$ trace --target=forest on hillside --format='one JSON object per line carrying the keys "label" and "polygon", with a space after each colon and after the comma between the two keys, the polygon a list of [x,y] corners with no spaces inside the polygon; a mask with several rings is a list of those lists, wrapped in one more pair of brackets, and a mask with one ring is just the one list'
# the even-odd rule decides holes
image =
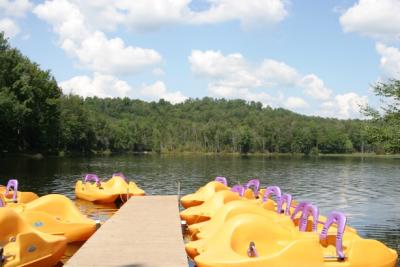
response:
{"label": "forest on hillside", "polygon": [[[342,120],[301,115],[281,108],[263,107],[261,103],[237,100],[214,99],[207,97],[200,99],[190,99],[182,103],[173,105],[167,101],[149,102],[126,98],[84,98],[74,95],[63,95],[50,71],[42,71],[38,64],[32,62],[9,44],[8,40],[0,32],[0,152],[38,152],[46,154],[56,154],[63,152],[91,153],[96,152],[141,152],[145,151],[162,152],[189,152],[276,153],[294,153],[315,154],[322,153],[385,152],[396,153],[400,151],[399,112],[393,104],[385,109],[386,113],[382,115],[371,107],[364,111],[370,116],[371,120]],[[395,98],[396,93],[400,96],[400,82],[393,80],[385,84],[376,85],[376,93],[381,96]]]}

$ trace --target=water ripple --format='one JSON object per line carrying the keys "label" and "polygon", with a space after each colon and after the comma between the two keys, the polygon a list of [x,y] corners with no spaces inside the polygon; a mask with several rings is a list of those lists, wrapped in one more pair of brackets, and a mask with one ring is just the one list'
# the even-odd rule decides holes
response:
{"label": "water ripple", "polygon": [[[148,155],[146,156],[121,156],[82,158],[51,158],[40,160],[14,157],[0,158],[0,184],[4,184],[10,176],[19,179],[22,190],[36,192],[41,195],[52,193],[60,193],[74,199],[74,183],[88,172],[95,173],[102,178],[110,177],[113,172],[122,172],[129,178],[133,180],[149,194],[177,194],[179,180],[182,194],[190,193],[217,176],[226,176],[231,183],[243,183],[252,178],[259,178],[263,186],[278,185],[285,192],[291,193],[297,200],[306,200],[318,205],[323,215],[333,210],[343,211],[348,217],[350,225],[358,229],[362,236],[377,239],[400,252],[400,204],[400,176],[400,166],[397,160],[392,159],[350,158],[308,158],[241,157],[223,156],[201,156],[189,155],[171,156],[167,155],[157,156]],[[82,204],[78,200],[77,205],[86,213],[93,218],[105,220],[117,207],[98,207]]]}

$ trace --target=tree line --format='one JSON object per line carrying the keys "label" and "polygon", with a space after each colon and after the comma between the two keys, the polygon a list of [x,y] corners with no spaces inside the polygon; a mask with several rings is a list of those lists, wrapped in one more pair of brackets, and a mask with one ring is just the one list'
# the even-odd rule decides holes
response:
{"label": "tree line", "polygon": [[[381,114],[369,107],[365,112],[373,119],[367,120],[342,120],[301,115],[282,108],[263,107],[262,103],[237,100],[214,99],[207,97],[200,99],[190,99],[182,103],[173,105],[162,99],[157,102],[147,102],[135,99],[123,98],[84,98],[74,95],[63,95],[50,71],[44,71],[14,48],[10,47],[7,39],[0,32],[0,152],[36,152],[54,154],[65,152],[91,153],[95,151],[128,152],[171,152],[190,151],[194,152],[273,153],[301,153],[305,154],[367,152],[399,152],[399,110],[387,110],[387,114]],[[386,96],[381,86],[395,87],[400,91],[399,81],[391,81],[390,83],[377,85],[377,93]],[[386,127],[387,131],[380,131]]]}

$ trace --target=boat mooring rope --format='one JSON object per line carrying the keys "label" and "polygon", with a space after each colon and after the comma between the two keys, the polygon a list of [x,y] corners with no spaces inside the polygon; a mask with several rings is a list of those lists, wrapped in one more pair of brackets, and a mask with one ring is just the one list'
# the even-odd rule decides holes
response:
{"label": "boat mooring rope", "polygon": [[126,197],[126,201],[124,201],[122,197],[124,194],[119,194],[120,199],[122,203],[126,203],[130,197],[129,196],[129,186],[127,189]]}

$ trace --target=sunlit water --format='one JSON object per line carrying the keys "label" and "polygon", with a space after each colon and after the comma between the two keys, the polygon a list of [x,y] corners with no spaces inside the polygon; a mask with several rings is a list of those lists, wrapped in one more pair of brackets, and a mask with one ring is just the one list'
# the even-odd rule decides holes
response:
{"label": "sunlit water", "polygon": [[[100,177],[108,177],[115,172],[123,172],[129,179],[133,180],[149,194],[178,194],[178,180],[182,194],[190,193],[217,176],[226,176],[232,184],[239,182],[243,183],[252,178],[259,178],[263,185],[279,185],[284,192],[292,193],[296,200],[306,200],[317,204],[322,214],[326,215],[333,210],[339,210],[347,215],[349,225],[356,228],[362,236],[379,240],[400,252],[400,180],[400,159],[348,158],[316,158],[266,157],[210,156],[180,155],[182,156],[126,155],[122,156],[79,158],[48,158],[39,160],[17,157],[0,158],[0,184],[4,184],[10,178],[18,178],[22,191],[33,191],[41,195],[52,193],[60,193],[74,199],[74,183],[86,173],[95,173]],[[83,201],[75,201],[81,210],[92,218],[104,221],[115,212],[116,206],[99,206]],[[65,258],[73,254],[80,244],[70,245]]]}

